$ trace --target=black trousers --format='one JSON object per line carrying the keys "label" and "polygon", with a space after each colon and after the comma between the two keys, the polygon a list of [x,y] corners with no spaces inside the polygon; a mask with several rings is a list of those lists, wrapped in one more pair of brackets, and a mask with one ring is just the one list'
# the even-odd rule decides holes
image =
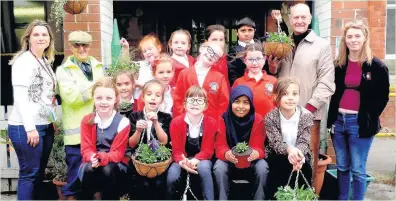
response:
{"label": "black trousers", "polygon": [[[270,154],[267,160],[269,167],[269,171],[267,183],[266,197],[272,200],[276,200],[273,195],[278,191],[278,187],[285,186],[287,183],[290,175],[293,169],[292,163],[290,164],[286,155]],[[311,186],[312,171],[310,154],[305,156],[305,162],[301,170],[305,177]],[[303,184],[306,189],[307,186],[300,172],[298,182],[300,188]],[[296,172],[294,172],[289,185],[293,188],[295,187]]]}
{"label": "black trousers", "polygon": [[98,191],[102,193],[102,200],[119,200],[120,193],[118,183],[120,180],[120,175],[121,175],[119,167],[117,163],[110,162],[105,166],[101,166],[96,168],[92,168],[92,163],[85,163],[81,168],[80,173],[83,175],[80,175],[81,183],[81,200],[92,200],[94,193]]}

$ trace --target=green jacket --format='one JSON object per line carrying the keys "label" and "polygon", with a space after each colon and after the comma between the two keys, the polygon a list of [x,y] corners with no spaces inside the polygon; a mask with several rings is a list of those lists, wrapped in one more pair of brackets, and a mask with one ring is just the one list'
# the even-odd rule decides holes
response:
{"label": "green jacket", "polygon": [[57,80],[59,88],[59,92],[62,102],[62,125],[65,133],[64,140],[64,145],[77,145],[81,143],[80,134],[80,125],[84,116],[92,112],[94,104],[93,102],[91,88],[96,81],[104,76],[104,70],[101,63],[91,56],[88,58],[92,68],[93,80],[92,82],[88,80],[80,68],[73,61],[75,56],[70,56],[62,65],[57,68],[56,73]]}

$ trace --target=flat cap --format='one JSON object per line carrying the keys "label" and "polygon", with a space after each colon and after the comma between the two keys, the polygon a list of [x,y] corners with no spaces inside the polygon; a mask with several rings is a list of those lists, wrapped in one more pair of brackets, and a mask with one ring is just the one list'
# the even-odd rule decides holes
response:
{"label": "flat cap", "polygon": [[92,40],[92,36],[88,33],[83,31],[74,31],[69,34],[68,39],[69,43],[74,44],[78,43],[79,44],[91,44]]}

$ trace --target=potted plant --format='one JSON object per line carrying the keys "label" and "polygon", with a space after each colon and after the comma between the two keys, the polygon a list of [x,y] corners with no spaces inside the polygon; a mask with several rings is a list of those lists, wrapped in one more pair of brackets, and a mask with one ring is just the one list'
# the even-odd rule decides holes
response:
{"label": "potted plant", "polygon": [[281,31],[282,32],[266,33],[266,41],[264,44],[266,55],[269,56],[271,55],[279,59],[282,59],[290,53],[294,46],[294,44],[291,39],[291,38],[287,36],[285,32]]}
{"label": "potted plant", "polygon": [[313,192],[312,189],[306,188],[303,187],[306,185],[303,185],[299,188],[298,186],[296,189],[292,189],[288,184],[287,186],[281,187],[278,188],[278,191],[274,195],[277,200],[306,200],[306,201],[317,200],[317,198]]}
{"label": "potted plant", "polygon": [[50,156],[50,160],[49,165],[50,163],[52,167],[48,167],[46,172],[47,176],[47,177],[52,178],[52,182],[56,185],[57,189],[58,196],[60,200],[64,200],[65,198],[62,194],[61,190],[62,186],[66,185],[66,181],[67,167],[65,160],[64,139],[63,141],[64,135],[64,131],[60,129],[61,125],[60,120],[55,123],[59,129],[56,134],[54,140],[52,151]]}
{"label": "potted plant", "polygon": [[59,31],[64,19],[65,15],[65,10],[67,13],[74,14],[79,14],[84,11],[87,6],[88,1],[74,0],[54,0],[53,4],[52,2],[50,17],[50,21],[55,21],[57,31]]}
{"label": "potted plant", "polygon": [[149,178],[153,178],[162,174],[168,167],[172,160],[171,150],[163,145],[160,145],[157,140],[153,140],[148,144],[140,144],[136,152],[132,157],[133,163],[137,171],[141,176],[145,176]]}
{"label": "potted plant", "polygon": [[236,157],[238,161],[235,165],[236,167],[241,169],[250,167],[250,162],[247,160],[253,150],[251,148],[246,142],[241,142],[236,145],[236,146],[232,148],[232,154]]}
{"label": "potted plant", "polygon": [[137,79],[137,75],[139,71],[139,64],[131,61],[130,59],[124,56],[120,56],[120,57],[117,62],[112,64],[110,67],[106,68],[106,72],[108,76],[113,76],[118,72],[116,71],[124,70],[133,72],[136,79]]}
{"label": "potted plant", "polygon": [[328,164],[330,164],[332,161],[331,157],[330,157],[327,155],[323,154],[319,154],[318,167],[317,165],[316,176],[316,184],[315,189],[316,189],[315,193],[318,195],[319,195],[322,188],[323,183],[324,179],[324,177]]}

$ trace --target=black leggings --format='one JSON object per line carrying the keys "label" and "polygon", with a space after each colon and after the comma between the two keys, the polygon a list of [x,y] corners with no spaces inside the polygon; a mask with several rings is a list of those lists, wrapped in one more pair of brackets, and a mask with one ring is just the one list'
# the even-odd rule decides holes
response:
{"label": "black leggings", "polygon": [[[266,197],[270,199],[277,200],[273,197],[278,189],[278,187],[285,186],[287,183],[293,167],[289,162],[287,156],[285,155],[270,154],[267,160],[269,167],[267,190]],[[311,186],[312,168],[310,164],[311,160],[310,155],[307,154],[305,157],[305,162],[302,167],[301,170],[305,177]],[[300,174],[298,182],[299,188],[304,184],[305,189],[307,186],[300,172]],[[295,185],[296,173],[294,172],[290,182],[290,185],[293,189]]]}
{"label": "black leggings", "polygon": [[105,166],[100,166],[96,168],[92,168],[91,163],[87,163],[83,165],[83,174],[81,184],[81,200],[93,200],[93,194],[98,191],[102,193],[102,200],[119,200],[120,193],[117,184],[120,178],[120,171],[119,166],[115,163],[110,162]]}

